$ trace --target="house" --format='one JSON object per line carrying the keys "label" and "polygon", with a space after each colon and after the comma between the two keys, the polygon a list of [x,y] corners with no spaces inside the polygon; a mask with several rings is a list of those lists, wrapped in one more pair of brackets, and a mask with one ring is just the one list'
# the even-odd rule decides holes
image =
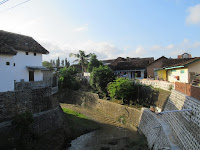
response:
{"label": "house", "polygon": [[116,76],[121,77],[125,77],[131,79],[135,79],[137,77],[138,79],[142,79],[146,77],[147,76],[146,71],[146,69],[147,65],[154,61],[154,59],[153,57],[147,58],[126,58],[118,57],[117,59],[113,60],[105,60],[101,61],[105,64],[109,64],[108,65],[114,72]]}
{"label": "house", "polygon": [[42,55],[44,54],[48,54],[49,52],[31,37],[23,35],[13,33],[0,30],[0,84],[0,92],[13,91],[17,86],[19,89],[19,85],[16,84],[18,83],[23,82],[28,82],[30,86],[44,86],[46,85],[44,81],[48,82],[46,77],[50,75],[49,74],[48,69],[42,66]]}
{"label": "house", "polygon": [[169,58],[167,58],[164,56],[163,56],[159,58],[154,61],[147,66],[147,77],[149,77],[153,78],[157,77],[157,72],[154,70],[156,70],[163,67],[164,63],[164,61],[168,59]]}
{"label": "house", "polygon": [[[165,67],[157,70],[158,74],[158,77],[161,78],[170,82],[175,82],[177,81],[187,83],[191,83],[191,82],[193,78],[196,74],[200,74],[200,57],[196,57],[194,58],[188,58],[172,60],[171,59],[172,63],[171,61],[167,66],[165,63]],[[169,65],[170,63],[174,65]],[[166,61],[170,61],[170,59]],[[179,60],[179,64],[178,62],[177,60]]]}

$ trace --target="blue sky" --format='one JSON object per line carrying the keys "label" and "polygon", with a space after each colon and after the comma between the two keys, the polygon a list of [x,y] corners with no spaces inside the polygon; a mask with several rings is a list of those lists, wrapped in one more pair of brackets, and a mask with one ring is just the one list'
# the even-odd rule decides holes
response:
{"label": "blue sky", "polygon": [[0,29],[27,35],[31,36],[43,46],[50,51],[50,54],[44,57],[44,60],[56,59],[58,57],[64,58],[65,57],[69,57],[69,52],[77,53],[79,49],[86,51],[88,53],[96,53],[99,59],[111,59],[119,56],[126,57],[154,57],[156,58],[163,56],[176,58],[178,54],[181,54],[185,52],[191,53],[194,57],[200,56],[200,0],[31,0],[24,4],[13,9],[4,12],[3,11],[26,0],[10,0],[0,6]]}

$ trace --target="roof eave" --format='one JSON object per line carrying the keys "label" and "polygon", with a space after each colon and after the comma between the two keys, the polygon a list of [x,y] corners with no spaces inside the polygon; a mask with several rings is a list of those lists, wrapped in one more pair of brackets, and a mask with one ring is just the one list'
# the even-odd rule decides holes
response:
{"label": "roof eave", "polygon": [[165,70],[173,69],[186,67],[184,66],[176,66],[172,67],[165,68]]}

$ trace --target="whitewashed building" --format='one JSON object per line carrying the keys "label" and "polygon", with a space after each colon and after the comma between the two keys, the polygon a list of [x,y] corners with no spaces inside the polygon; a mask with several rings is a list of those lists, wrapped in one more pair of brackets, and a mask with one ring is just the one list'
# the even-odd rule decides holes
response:
{"label": "whitewashed building", "polygon": [[31,37],[13,33],[8,32],[0,30],[0,92],[12,91],[15,90],[15,83],[20,82],[31,82],[33,83],[38,81],[44,81],[43,71],[49,70],[48,69],[42,66],[42,55],[44,54],[48,54],[49,52]]}

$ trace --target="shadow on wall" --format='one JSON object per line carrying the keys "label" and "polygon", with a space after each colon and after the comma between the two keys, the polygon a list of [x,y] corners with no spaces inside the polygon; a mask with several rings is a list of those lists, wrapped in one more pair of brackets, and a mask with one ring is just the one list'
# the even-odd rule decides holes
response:
{"label": "shadow on wall", "polygon": [[79,105],[85,107],[91,108],[95,108],[98,100],[99,98],[98,94],[87,92],[77,91],[67,90],[66,90],[62,93],[58,93],[58,96],[59,102],[63,103]]}

